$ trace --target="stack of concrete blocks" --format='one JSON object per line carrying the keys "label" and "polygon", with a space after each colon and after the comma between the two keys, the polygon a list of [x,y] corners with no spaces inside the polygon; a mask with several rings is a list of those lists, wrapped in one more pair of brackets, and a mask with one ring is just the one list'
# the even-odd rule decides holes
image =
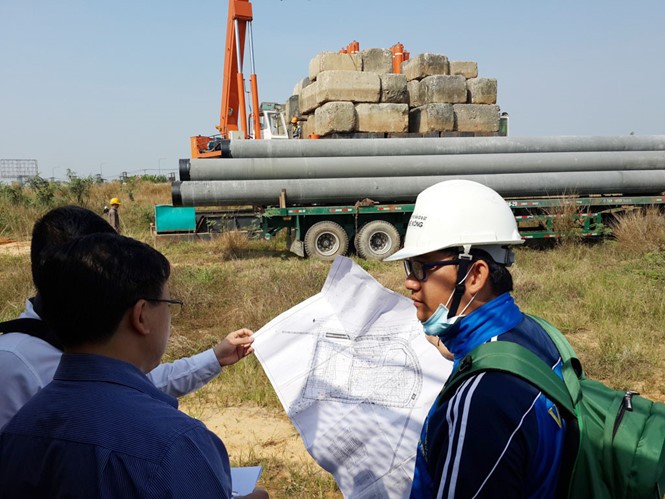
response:
{"label": "stack of concrete blocks", "polygon": [[410,110],[410,132],[425,134],[432,132],[439,132],[443,135],[454,135],[447,132],[457,132],[462,134],[485,135],[495,135],[499,130],[499,108],[496,104],[497,96],[497,80],[490,78],[478,78],[477,63],[466,61],[449,61],[445,55],[425,53],[403,62],[401,69],[407,80]]}
{"label": "stack of concrete blocks", "polygon": [[477,78],[477,64],[468,62],[450,62],[445,55],[422,54],[402,63],[402,74],[392,73],[392,53],[386,49],[368,49],[356,54],[324,52],[313,58],[309,67],[309,76],[295,85],[292,97],[286,103],[287,119],[296,116],[301,120],[303,136],[317,135],[322,137],[333,136],[392,137],[419,135],[432,136],[465,132],[472,134],[494,134],[498,131],[499,110],[496,104],[496,79]]}

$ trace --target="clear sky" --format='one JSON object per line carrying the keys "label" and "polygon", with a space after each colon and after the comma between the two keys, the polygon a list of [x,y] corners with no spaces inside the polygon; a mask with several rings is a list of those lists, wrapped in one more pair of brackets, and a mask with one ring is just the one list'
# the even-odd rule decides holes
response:
{"label": "clear sky", "polygon": [[[254,43],[260,100],[285,102],[297,82],[308,74],[309,60],[321,51],[337,51],[355,39],[363,48],[387,48],[400,41],[413,56],[425,52],[445,54],[452,60],[477,61],[480,76],[498,79],[500,109],[511,113],[510,135],[580,135],[665,134],[665,64],[662,57],[665,46],[665,0],[476,0],[472,1],[426,0],[254,0]],[[189,135],[216,133],[220,106],[227,0],[0,0],[0,159],[38,159],[41,176],[63,178],[67,167],[82,176],[100,173],[111,179],[124,171],[132,173],[177,171],[178,158],[189,157]]]}

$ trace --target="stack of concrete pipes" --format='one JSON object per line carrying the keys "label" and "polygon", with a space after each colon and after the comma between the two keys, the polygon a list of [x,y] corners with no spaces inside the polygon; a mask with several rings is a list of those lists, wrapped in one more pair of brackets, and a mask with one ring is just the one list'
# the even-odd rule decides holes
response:
{"label": "stack of concrete pipes", "polygon": [[180,181],[172,185],[173,204],[187,206],[278,205],[280,194],[285,189],[287,205],[329,205],[353,203],[368,198],[380,203],[413,203],[419,192],[438,182],[451,179],[469,179],[487,185],[506,197],[608,194],[641,195],[661,194],[665,189],[665,136],[620,136],[614,137],[562,136],[558,137],[495,137],[301,140],[262,141],[229,141],[224,144],[223,158],[180,160]]}

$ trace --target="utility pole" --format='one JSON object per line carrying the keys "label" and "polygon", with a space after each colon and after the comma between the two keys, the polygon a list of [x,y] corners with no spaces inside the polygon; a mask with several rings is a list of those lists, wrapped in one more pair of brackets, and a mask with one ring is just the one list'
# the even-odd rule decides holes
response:
{"label": "utility pole", "polygon": [[159,158],[158,161],[158,173],[160,177],[161,175],[161,162],[162,160],[166,160],[168,158]]}

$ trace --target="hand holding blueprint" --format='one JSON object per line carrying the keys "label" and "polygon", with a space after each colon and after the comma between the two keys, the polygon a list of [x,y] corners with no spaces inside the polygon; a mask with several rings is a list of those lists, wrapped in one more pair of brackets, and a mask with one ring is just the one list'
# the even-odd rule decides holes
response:
{"label": "hand holding blueprint", "polygon": [[411,300],[382,286],[350,259],[339,256],[334,262],[321,292],[280,315],[255,334],[255,351],[279,398],[311,455],[323,468],[332,473],[346,498],[408,497],[414,468],[416,449],[422,425],[430,407],[450,373],[452,366],[425,338]]}

